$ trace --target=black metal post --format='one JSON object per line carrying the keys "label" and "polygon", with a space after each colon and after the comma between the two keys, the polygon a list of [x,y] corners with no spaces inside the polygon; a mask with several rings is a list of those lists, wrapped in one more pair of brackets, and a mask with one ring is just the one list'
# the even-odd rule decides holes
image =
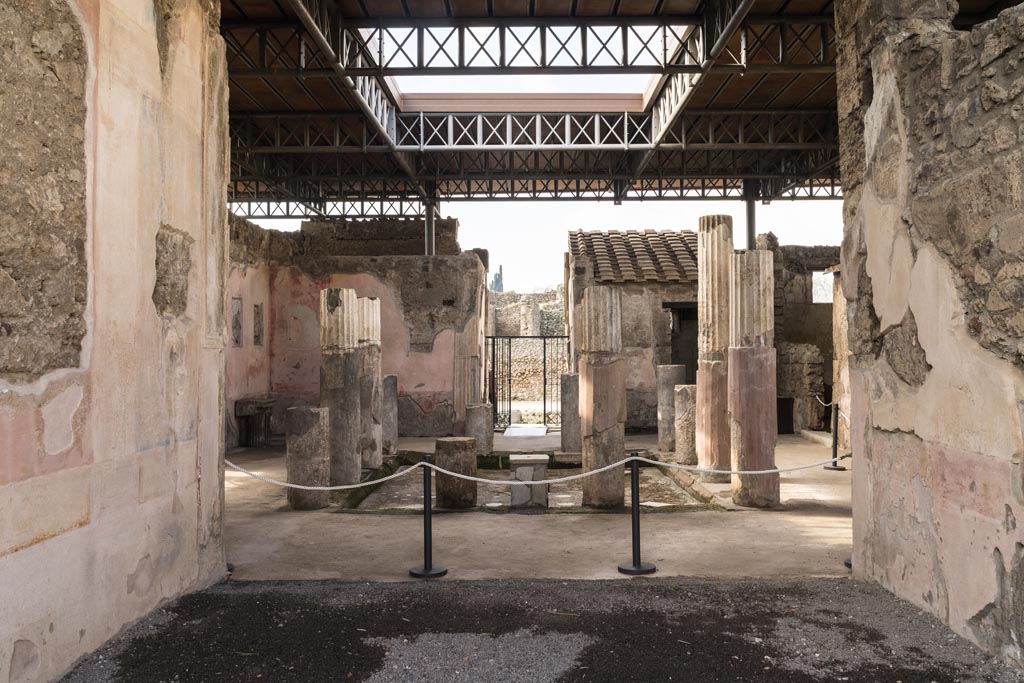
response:
{"label": "black metal post", "polygon": [[[424,558],[423,567],[414,568],[409,570],[410,575],[417,578],[437,578],[446,575],[448,571],[446,567],[439,565],[434,565],[432,559],[432,471],[430,467],[423,466],[424,495],[423,510],[424,519],[423,526],[423,546]],[[424,455],[423,460],[425,464],[430,464],[430,455]]]}
{"label": "black metal post", "polygon": [[[641,562],[640,537],[640,498],[639,475],[639,462],[633,459],[630,463],[631,477],[631,505],[632,539],[632,562],[619,564],[618,568],[619,572],[629,575],[642,575],[654,573],[656,569],[654,563]],[[638,453],[632,452],[631,457],[637,457]]]}
{"label": "black metal post", "polygon": [[546,426],[548,422],[547,417],[547,364],[546,341],[546,337],[542,337],[542,398],[543,424]]}
{"label": "black metal post", "polygon": [[838,471],[845,471],[847,468],[838,464],[838,442],[839,420],[839,407],[833,398],[832,411],[832,462],[823,468],[827,470]]}

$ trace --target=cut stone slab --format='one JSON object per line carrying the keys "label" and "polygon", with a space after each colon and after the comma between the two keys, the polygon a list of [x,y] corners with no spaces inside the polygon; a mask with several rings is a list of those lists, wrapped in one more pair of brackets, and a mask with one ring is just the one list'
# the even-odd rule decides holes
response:
{"label": "cut stone slab", "polygon": [[561,374],[560,383],[561,421],[561,448],[564,453],[582,453],[582,442],[579,403],[579,375],[575,373]]}
{"label": "cut stone slab", "polygon": [[382,384],[382,444],[383,452],[389,455],[397,454],[398,446],[398,375],[388,375],[383,377]]}
{"label": "cut stone slab", "polygon": [[493,450],[494,424],[493,406],[489,403],[482,404],[471,404],[466,406],[466,436],[475,439],[477,455],[490,455]]}
{"label": "cut stone slab", "polygon": [[[434,462],[439,467],[460,474],[477,476],[477,460],[475,439],[467,437],[448,437],[436,439]],[[435,493],[438,507],[449,509],[465,509],[475,507],[477,503],[477,483],[438,473],[436,477]]]}
{"label": "cut stone slab", "polygon": [[656,370],[657,417],[658,437],[658,449],[662,452],[675,452],[675,386],[685,384],[686,379],[686,365],[657,365]]}
{"label": "cut stone slab", "polygon": [[696,385],[681,384],[674,387],[674,409],[675,459],[679,464],[688,465],[698,465],[696,442],[696,401],[697,389]]}
{"label": "cut stone slab", "polygon": [[[549,456],[542,454],[516,454],[508,456],[513,481],[545,481],[547,477],[549,461]],[[548,508],[548,485],[511,486],[511,507],[516,508],[535,507]]]}
{"label": "cut stone slab", "polygon": [[[330,482],[329,419],[327,408],[305,407],[294,407],[286,410],[286,466],[288,483],[306,486],[328,486]],[[330,493],[326,491],[315,491],[287,488],[287,499],[290,507],[295,510],[314,510],[326,507],[330,504]]]}

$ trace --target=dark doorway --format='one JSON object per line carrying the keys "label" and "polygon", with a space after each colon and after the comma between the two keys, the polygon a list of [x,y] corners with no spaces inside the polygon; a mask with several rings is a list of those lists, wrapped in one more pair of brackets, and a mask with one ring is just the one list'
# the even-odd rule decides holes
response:
{"label": "dark doorway", "polygon": [[696,376],[698,355],[697,338],[698,314],[696,302],[665,302],[662,307],[670,310],[672,315],[671,344],[671,363],[685,365],[686,369],[686,384],[696,384]]}

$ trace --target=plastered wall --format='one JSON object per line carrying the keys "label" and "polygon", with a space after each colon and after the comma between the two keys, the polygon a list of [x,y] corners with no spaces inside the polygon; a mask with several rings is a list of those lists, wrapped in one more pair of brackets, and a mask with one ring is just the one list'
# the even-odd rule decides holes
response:
{"label": "plastered wall", "polygon": [[[26,155],[6,155],[0,173],[0,197],[18,193],[23,179],[6,172],[22,161],[27,175],[43,169],[35,194],[46,202],[27,201],[16,216],[3,211],[3,225],[18,221],[51,261],[51,272],[21,279],[18,293],[0,285],[0,356],[22,364],[0,366],[0,682],[48,680],[163,601],[217,580],[225,571],[221,539],[222,482],[221,455],[224,355],[224,279],[226,263],[227,100],[226,69],[215,3],[186,0],[161,5],[135,0],[21,0],[0,6],[0,60],[41,78],[44,97],[14,91],[5,70],[0,126]],[[0,262],[32,267],[33,253],[12,240],[0,240]],[[45,123],[49,108],[68,115],[54,126],[31,126],[36,116]],[[48,328],[49,320],[78,315],[79,327]],[[16,293],[23,303],[18,324],[7,324]],[[59,137],[59,158],[45,156],[49,136]],[[72,185],[58,188],[59,173],[71,174]],[[6,353],[12,349],[38,349],[31,357]],[[85,117],[78,119],[72,99],[79,97]]]}
{"label": "plastered wall", "polygon": [[1021,464],[1024,405],[1024,308],[1024,6],[1018,6],[967,32],[950,28],[956,5],[941,0],[838,2],[840,120],[845,208],[842,285],[848,306],[854,483],[854,571],[937,615],[958,632],[1018,666],[1024,666],[1024,475]]}
{"label": "plastered wall", "polygon": [[[483,343],[486,302],[486,270],[476,252],[427,257],[408,255],[332,255],[340,241],[347,250],[394,245],[382,239],[363,245],[358,235],[379,233],[373,226],[314,224],[297,233],[279,233],[233,218],[232,265],[229,280],[229,296],[242,299],[242,310],[249,315],[253,304],[266,299],[267,339],[263,348],[253,348],[249,322],[243,323],[243,347],[229,347],[227,385],[228,413],[237,398],[271,392],[287,401],[300,400],[316,404],[319,400],[320,347],[319,342],[319,291],[327,287],[355,288],[358,296],[374,296],[381,301],[382,372],[399,377],[399,434],[405,436],[444,436],[463,431],[466,405],[485,399]],[[449,221],[450,231],[454,234],[455,221]]]}

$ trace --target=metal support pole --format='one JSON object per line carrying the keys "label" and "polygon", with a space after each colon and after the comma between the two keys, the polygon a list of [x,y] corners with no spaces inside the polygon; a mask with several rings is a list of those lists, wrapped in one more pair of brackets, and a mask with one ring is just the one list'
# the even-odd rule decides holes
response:
{"label": "metal support pole", "polygon": [[745,180],[743,184],[743,190],[746,208],[746,228],[747,250],[755,249],[756,243],[756,202],[758,194],[758,185],[756,181]]}
{"label": "metal support pole", "polygon": [[832,407],[832,462],[822,468],[827,470],[840,471],[845,471],[847,468],[838,464],[838,442],[839,420],[839,407],[837,403],[833,402]]}
{"label": "metal support pole", "polygon": [[[640,498],[639,475],[639,462],[633,459],[630,463],[631,479],[631,511],[632,533],[632,562],[619,564],[618,568],[619,572],[629,575],[642,575],[654,573],[656,569],[654,563],[641,562],[640,537]],[[637,457],[637,452],[632,452],[631,457]]]}
{"label": "metal support pole", "polygon": [[425,211],[424,236],[425,256],[433,256],[436,254],[435,243],[435,228],[436,204],[432,201],[424,202]]}
{"label": "metal support pole", "polygon": [[[410,575],[417,578],[437,578],[446,575],[448,571],[446,567],[439,565],[434,565],[432,561],[432,471],[430,467],[423,466],[423,473],[424,494],[423,507],[424,520],[423,525],[423,547],[424,559],[423,566],[414,568],[409,570]],[[423,461],[426,465],[430,463],[430,455],[424,455]]]}

